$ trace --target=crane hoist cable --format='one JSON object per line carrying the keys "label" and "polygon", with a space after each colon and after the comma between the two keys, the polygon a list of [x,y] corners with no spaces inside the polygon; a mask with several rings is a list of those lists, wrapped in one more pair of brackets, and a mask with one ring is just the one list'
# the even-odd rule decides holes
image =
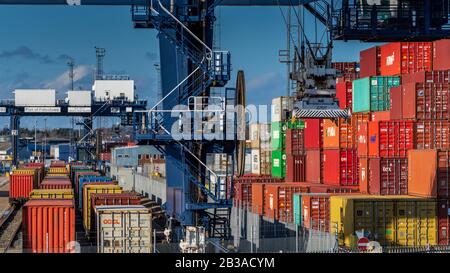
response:
{"label": "crane hoist cable", "polygon": [[236,105],[238,106],[237,117],[237,132],[238,136],[242,136],[237,140],[236,154],[237,160],[237,176],[241,176],[244,174],[245,166],[245,138],[246,118],[246,114],[245,110],[246,104],[246,95],[244,71],[240,69],[237,74],[236,87]]}

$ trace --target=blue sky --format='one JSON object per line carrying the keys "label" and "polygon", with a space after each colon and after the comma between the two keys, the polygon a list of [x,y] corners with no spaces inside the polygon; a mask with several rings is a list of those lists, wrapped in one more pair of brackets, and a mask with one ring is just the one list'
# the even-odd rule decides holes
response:
{"label": "blue sky", "polygon": [[[69,84],[66,61],[68,56],[74,57],[76,64],[76,88],[90,89],[92,82],[92,75],[95,64],[95,46],[107,48],[104,66],[106,73],[129,74],[136,82],[139,97],[153,100],[156,93],[157,74],[153,66],[159,59],[156,31],[145,29],[133,29],[129,7],[85,7],[49,6],[0,6],[0,35],[2,41],[0,45],[0,99],[12,98],[12,91],[16,88],[40,88],[45,87],[57,89],[59,98],[64,97]],[[270,104],[272,98],[286,93],[286,66],[278,62],[278,50],[286,47],[286,30],[279,7],[224,7],[217,10],[220,34],[216,35],[218,44],[223,49],[230,50],[232,55],[233,79],[229,85],[234,86],[235,73],[242,68],[245,72],[247,85],[247,102],[257,104]],[[349,43],[335,42],[334,61],[356,61],[359,57],[358,51],[373,45],[354,42]],[[67,118],[49,118],[46,124],[50,127],[70,127]],[[34,126],[34,118],[22,119],[22,126]],[[0,119],[0,128],[9,123],[8,119]],[[102,125],[108,124],[107,119],[102,119]]]}

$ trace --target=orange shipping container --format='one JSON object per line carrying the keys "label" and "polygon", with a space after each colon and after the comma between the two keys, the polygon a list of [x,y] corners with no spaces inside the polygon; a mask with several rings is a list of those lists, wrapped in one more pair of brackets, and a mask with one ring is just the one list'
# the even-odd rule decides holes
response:
{"label": "orange shipping container", "polygon": [[281,183],[279,184],[269,184],[265,186],[265,201],[264,199],[265,215],[272,219],[278,220],[282,222],[293,222],[293,193],[303,192],[304,193],[309,192],[309,186],[311,185],[300,183]]}
{"label": "orange shipping container", "polygon": [[437,193],[437,150],[408,150],[408,194],[417,196],[426,197],[436,197]]}
{"label": "orange shipping container", "polygon": [[23,230],[23,246],[24,252],[43,253],[64,253],[73,252],[71,242],[75,242],[75,212],[74,201],[67,199],[63,200],[47,199],[34,199],[29,201],[24,205],[22,218]]}
{"label": "orange shipping container", "polygon": [[368,177],[369,173],[368,162],[368,158],[366,157],[359,157],[358,171],[359,175],[358,174],[359,182],[359,189],[361,193],[366,194],[369,192],[369,181]]}
{"label": "orange shipping container", "polygon": [[323,147],[326,148],[332,148],[353,149],[355,145],[354,144],[355,139],[353,134],[353,130],[351,118],[347,120],[343,119],[338,119],[337,124],[331,120],[324,120],[323,125],[324,130],[324,134]]}

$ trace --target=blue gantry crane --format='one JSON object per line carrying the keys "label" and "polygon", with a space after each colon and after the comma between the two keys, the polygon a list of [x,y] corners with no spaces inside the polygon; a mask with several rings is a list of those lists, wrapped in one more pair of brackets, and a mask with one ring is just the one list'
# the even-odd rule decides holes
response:
{"label": "blue gantry crane", "polygon": [[[163,97],[153,108],[134,112],[133,122],[138,143],[154,145],[166,155],[167,187],[166,211],[182,225],[205,225],[210,237],[228,238],[229,234],[229,222],[232,191],[232,171],[223,177],[218,175],[204,163],[207,153],[220,153],[232,155],[231,165],[241,165],[236,151],[242,148],[242,143],[235,133],[242,129],[242,114],[227,110],[227,106],[233,106],[245,102],[245,87],[242,72],[236,88],[227,88],[231,73],[231,54],[225,50],[213,50],[214,9],[219,6],[295,6],[300,5],[324,25],[332,40],[357,40],[377,42],[430,39],[449,37],[448,18],[448,0],[394,0],[383,0],[378,4],[364,0],[155,0],[0,0],[0,4],[59,5],[130,5],[134,27],[154,29],[158,32],[160,51],[160,66]],[[306,43],[308,50],[296,52],[300,64],[293,79],[303,85],[312,80],[321,83],[321,76],[304,70],[314,68],[328,69],[331,53],[318,58],[311,44]],[[315,92],[303,86],[304,93],[298,98],[304,114],[310,117],[323,114],[323,110],[337,110],[333,92]],[[212,119],[217,121],[208,133],[204,133],[203,122]],[[335,111],[336,116],[345,115],[341,112]],[[210,135],[216,136],[211,141]],[[212,104],[215,108],[209,109]]]}

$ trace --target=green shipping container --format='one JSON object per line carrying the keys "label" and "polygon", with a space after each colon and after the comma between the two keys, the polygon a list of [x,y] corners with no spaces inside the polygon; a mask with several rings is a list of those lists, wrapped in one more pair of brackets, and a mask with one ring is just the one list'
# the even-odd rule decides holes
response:
{"label": "green shipping container", "polygon": [[301,226],[302,220],[301,201],[301,194],[298,193],[294,193],[293,196],[293,208],[294,218],[294,222],[296,225]]}
{"label": "green shipping container", "polygon": [[272,149],[275,150],[283,150],[285,147],[285,141],[286,131],[288,127],[287,123],[285,122],[272,122],[271,129],[271,139]]}
{"label": "green shipping container", "polygon": [[284,178],[286,174],[286,155],[285,150],[276,150],[272,151],[272,176],[278,178]]}
{"label": "green shipping container", "polygon": [[400,86],[400,77],[391,77],[378,76],[374,77],[369,77],[353,81],[353,112],[387,111],[390,110],[390,87]]}
{"label": "green shipping container", "polygon": [[304,129],[305,125],[305,124],[304,120],[296,120],[295,122],[291,121],[288,124],[288,128],[291,129]]}

